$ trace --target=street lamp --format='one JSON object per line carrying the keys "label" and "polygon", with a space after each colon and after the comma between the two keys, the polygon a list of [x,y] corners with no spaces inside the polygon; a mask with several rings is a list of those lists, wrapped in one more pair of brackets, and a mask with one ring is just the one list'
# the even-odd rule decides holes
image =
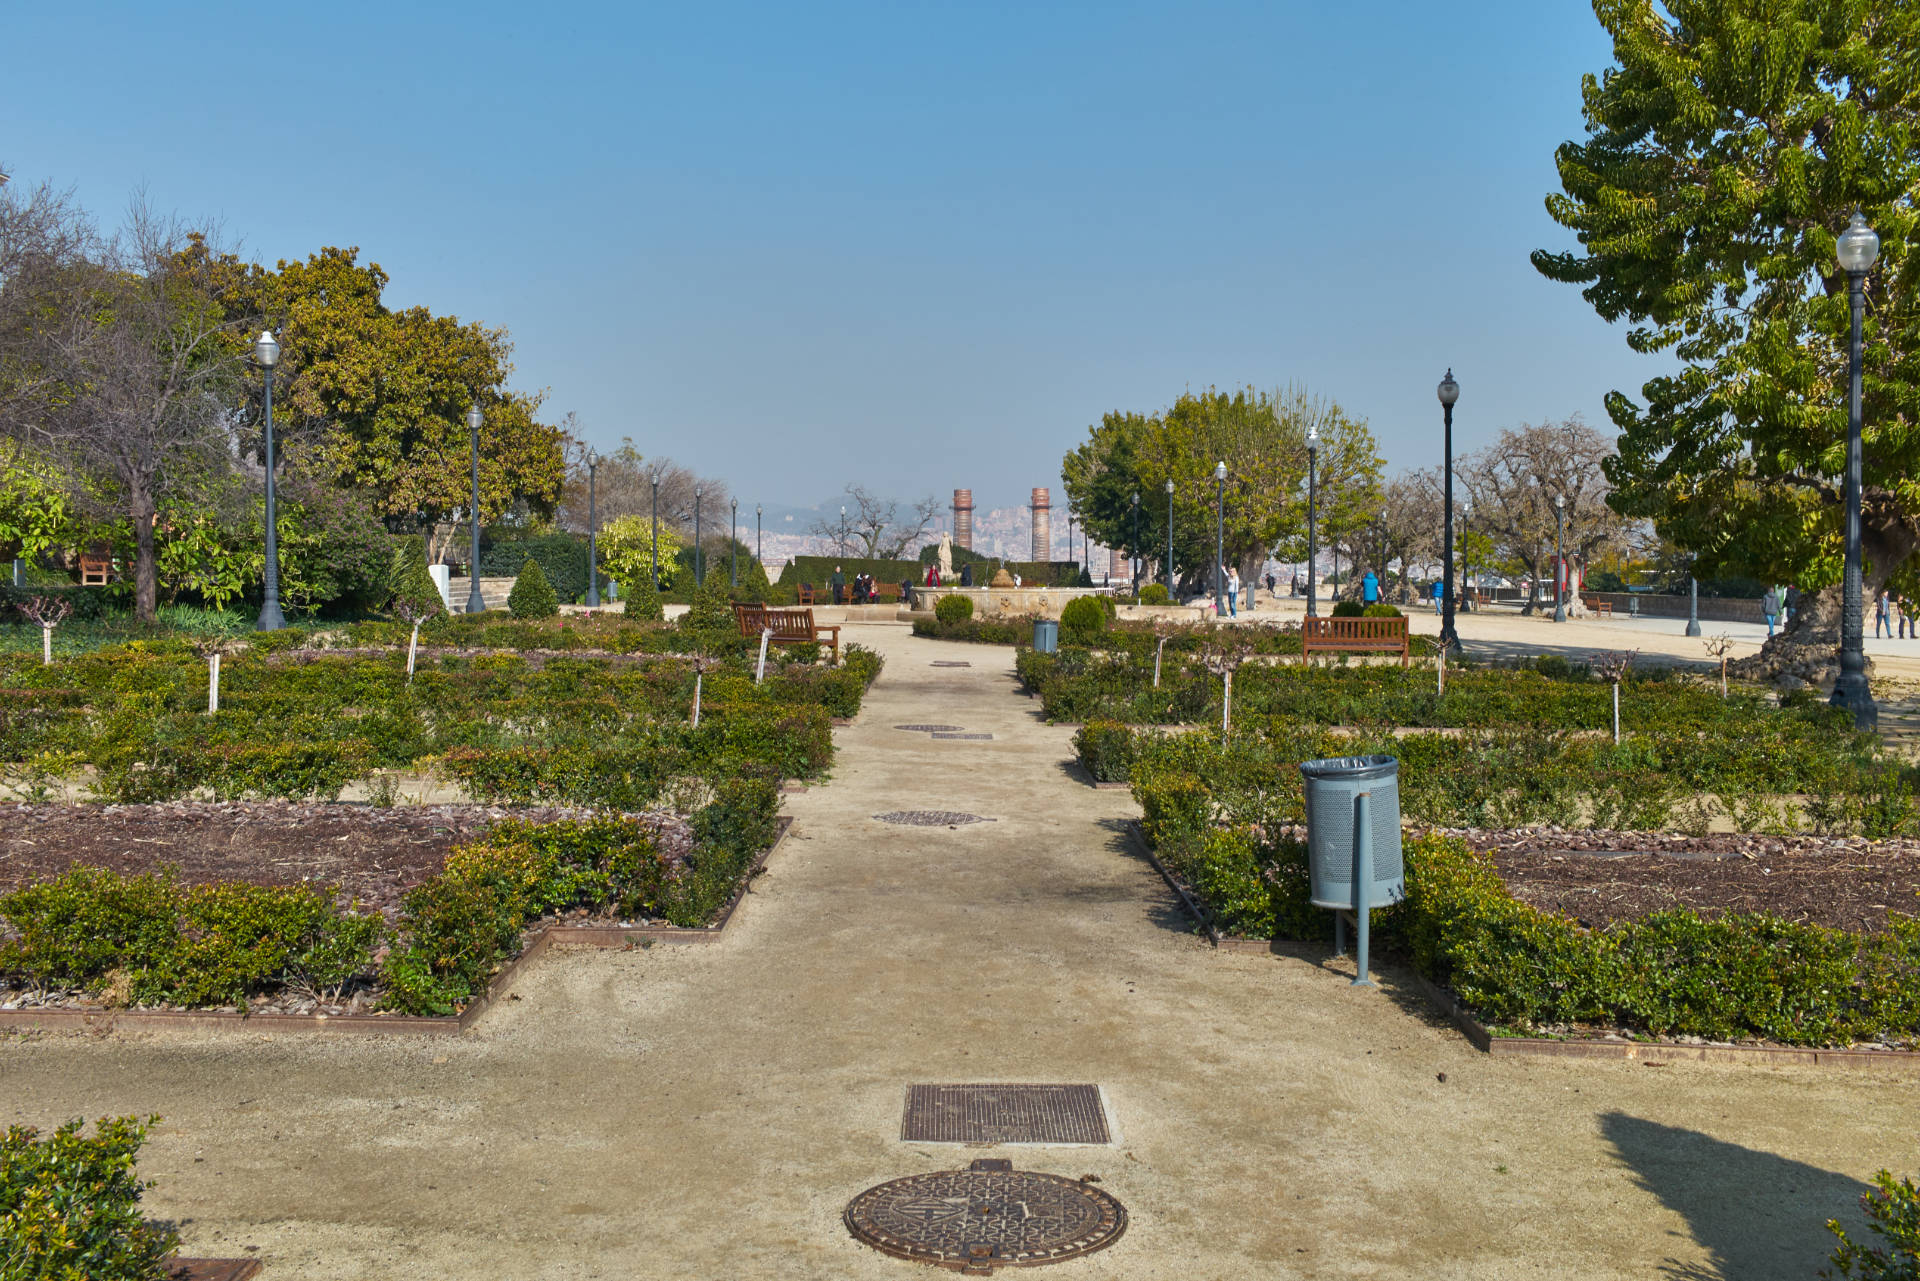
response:
{"label": "street lamp", "polygon": [[589,449],[587,459],[589,474],[589,541],[588,586],[586,603],[590,608],[601,605],[597,584],[597,545],[596,541],[597,527],[595,499],[595,479],[599,458],[596,452]]}
{"label": "street lamp", "polygon": [[762,540],[762,518],[763,508],[761,504],[756,504],[756,547],[755,560],[764,567],[764,562]]}
{"label": "street lamp", "polygon": [[1850,709],[1857,730],[1877,730],[1878,713],[1865,672],[1862,565],[1862,335],[1865,277],[1876,261],[1880,247],[1879,237],[1867,224],[1862,213],[1856,210],[1846,231],[1837,240],[1838,263],[1848,273],[1850,306],[1849,383],[1843,603],[1839,673],[1829,704]]}
{"label": "street lamp", "polygon": [[470,406],[465,417],[470,429],[470,517],[471,533],[469,571],[470,589],[466,612],[476,614],[485,612],[485,605],[480,586],[480,546],[478,460],[478,433],[485,416],[475,401]]}
{"label": "street lamp", "polygon": [[1175,603],[1174,592],[1173,545],[1174,505],[1173,500],[1175,488],[1174,482],[1170,477],[1165,484],[1168,506],[1167,531],[1167,550],[1165,566],[1165,577],[1170,603]]}
{"label": "street lamp", "polygon": [[1317,555],[1317,452],[1320,444],[1316,424],[1310,427],[1306,442],[1309,458],[1309,489],[1307,591],[1306,615],[1317,617],[1315,572]]}
{"label": "street lamp", "polygon": [[737,497],[731,500],[731,514],[729,544],[730,572],[730,587],[738,588],[737,554],[738,546],[737,534],[738,530],[738,506]]}
{"label": "street lamp", "polygon": [[701,509],[702,489],[697,487],[695,491],[695,552],[694,575],[695,579],[694,590],[699,590],[704,583],[704,579],[701,540]]}
{"label": "street lamp", "polygon": [[1554,621],[1558,623],[1566,621],[1565,592],[1567,569],[1564,554],[1565,494],[1555,494],[1554,503],[1557,515],[1555,574],[1555,606]]}
{"label": "street lamp", "polygon": [[1451,435],[1453,408],[1459,396],[1459,386],[1449,369],[1436,390],[1443,408],[1445,453],[1443,572],[1443,613],[1440,642],[1443,649],[1451,651],[1459,648],[1459,639],[1455,628],[1454,563],[1451,446]]}
{"label": "street lamp", "polygon": [[1224,487],[1227,471],[1224,461],[1218,461],[1214,472],[1217,488],[1217,538],[1214,571],[1216,618],[1225,612],[1224,588]]}
{"label": "street lamp", "polygon": [[263,371],[265,442],[265,550],[264,599],[256,625],[257,631],[281,630],[286,625],[279,602],[278,583],[275,462],[272,407],[273,368],[277,362],[279,346],[272,332],[263,330],[254,345],[254,358]]}
{"label": "street lamp", "polygon": [[1690,574],[1690,602],[1689,617],[1684,634],[1689,637],[1698,637],[1702,635],[1698,614],[1698,588],[1697,579]]}
{"label": "street lamp", "polygon": [[1132,584],[1135,596],[1139,594],[1141,572],[1143,557],[1141,551],[1139,535],[1139,509],[1140,495],[1136,489],[1131,496],[1132,518]]}
{"label": "street lamp", "polygon": [[657,598],[659,589],[658,576],[658,503],[659,473],[656,469],[650,475],[652,496],[651,500],[652,510],[652,544],[650,552],[650,564],[653,590]]}

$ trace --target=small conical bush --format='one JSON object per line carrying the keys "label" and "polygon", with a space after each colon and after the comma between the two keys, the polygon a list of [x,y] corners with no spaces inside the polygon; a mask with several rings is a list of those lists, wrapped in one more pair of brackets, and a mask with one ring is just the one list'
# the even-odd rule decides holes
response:
{"label": "small conical bush", "polygon": [[558,613],[558,600],[544,572],[536,561],[528,558],[517,578],[508,600],[509,611],[516,619],[529,619],[553,616]]}

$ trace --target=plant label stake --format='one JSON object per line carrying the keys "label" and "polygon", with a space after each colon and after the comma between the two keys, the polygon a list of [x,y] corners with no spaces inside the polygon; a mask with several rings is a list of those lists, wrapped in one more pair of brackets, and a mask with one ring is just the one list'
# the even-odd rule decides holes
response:
{"label": "plant label stake", "polygon": [[1612,686],[1613,736],[1616,745],[1620,743],[1619,684],[1616,680]]}
{"label": "plant label stake", "polygon": [[1447,660],[1446,648],[1443,644],[1440,649],[1437,667],[1437,697],[1443,696],[1445,688],[1446,660]]}
{"label": "plant label stake", "polygon": [[1156,650],[1153,684],[1153,688],[1159,688],[1161,681],[1161,666],[1164,647],[1170,637],[1162,636],[1159,640]]}
{"label": "plant label stake", "polygon": [[54,628],[50,625],[42,624],[43,636],[43,665],[51,665],[51,641]]}
{"label": "plant label stake", "polygon": [[763,628],[761,635],[756,670],[755,683],[759,684],[763,680],[769,641],[771,634],[771,628]]}
{"label": "plant label stake", "polygon": [[221,654],[217,650],[209,656],[209,675],[208,714],[212,715],[218,712],[221,659]]}
{"label": "plant label stake", "polygon": [[415,672],[415,664],[418,634],[421,624],[416,620],[412,626],[409,648],[407,668],[408,680],[410,684]]}

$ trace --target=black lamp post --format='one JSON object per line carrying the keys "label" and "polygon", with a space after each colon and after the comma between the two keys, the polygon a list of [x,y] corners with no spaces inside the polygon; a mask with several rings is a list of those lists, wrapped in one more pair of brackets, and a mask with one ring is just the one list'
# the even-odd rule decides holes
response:
{"label": "black lamp post", "polygon": [[1443,408],[1444,430],[1445,475],[1443,503],[1444,516],[1442,625],[1439,639],[1442,647],[1450,651],[1458,649],[1460,644],[1455,625],[1455,603],[1451,439],[1453,408],[1459,396],[1459,386],[1449,369],[1436,390]]}
{"label": "black lamp post", "polygon": [[1165,577],[1170,602],[1174,602],[1174,571],[1173,546],[1174,506],[1173,499],[1175,487],[1173,479],[1169,478],[1165,484],[1168,506],[1167,531],[1167,550],[1165,566]]}
{"label": "black lamp post", "polygon": [[277,361],[280,347],[271,331],[263,331],[254,344],[254,355],[263,372],[264,407],[265,535],[264,599],[256,624],[257,631],[281,630],[286,626],[279,601],[278,580],[276,493],[272,405],[273,368]]}
{"label": "black lamp post", "polygon": [[589,531],[588,586],[586,603],[590,608],[601,605],[597,584],[597,525],[595,499],[595,478],[599,459],[597,453],[590,450],[587,459],[589,471]]}
{"label": "black lamp post", "polygon": [[701,509],[702,489],[695,488],[695,554],[694,569],[695,579],[694,590],[698,590],[704,583],[704,579],[701,540]]}
{"label": "black lamp post", "polygon": [[1311,427],[1306,441],[1309,458],[1309,489],[1307,590],[1306,615],[1317,616],[1316,593],[1317,529],[1317,451],[1320,444],[1316,425]]}
{"label": "black lamp post", "polygon": [[1690,600],[1689,617],[1684,634],[1689,637],[1698,637],[1702,635],[1698,614],[1698,591],[1697,578],[1690,576]]}
{"label": "black lamp post", "polygon": [[1850,709],[1858,730],[1877,730],[1877,710],[1865,672],[1862,563],[1862,490],[1863,486],[1862,433],[1862,383],[1864,282],[1879,253],[1880,240],[1857,209],[1846,231],[1839,237],[1836,256],[1848,275],[1850,308],[1849,385],[1843,598],[1839,673],[1829,704]]}
{"label": "black lamp post", "polygon": [[763,508],[761,504],[756,504],[756,545],[755,560],[764,567],[764,561],[762,541],[762,520]]}
{"label": "black lamp post", "polygon": [[731,517],[729,543],[730,573],[730,586],[734,588],[738,587],[737,553],[738,547],[738,523],[737,512],[738,508],[737,497],[731,500]]}
{"label": "black lamp post", "polygon": [[1217,489],[1217,536],[1214,574],[1216,618],[1225,612],[1224,589],[1224,484],[1227,472],[1224,461],[1218,461],[1214,472]]}
{"label": "black lamp post", "polygon": [[1557,517],[1555,552],[1555,604],[1554,621],[1558,623],[1566,621],[1565,594],[1567,570],[1564,554],[1565,501],[1564,494],[1556,494],[1554,500]]}
{"label": "black lamp post", "polygon": [[470,431],[470,519],[471,531],[469,573],[470,589],[466,612],[476,614],[485,612],[485,605],[480,586],[480,539],[478,469],[478,432],[484,420],[483,412],[476,402],[470,405],[466,418]]}
{"label": "black lamp post", "polygon": [[1140,496],[1137,490],[1132,493],[1131,501],[1132,515],[1132,586],[1136,597],[1140,587],[1141,569],[1143,561],[1139,535],[1139,506]]}
{"label": "black lamp post", "polygon": [[650,564],[653,590],[657,596],[659,590],[658,573],[658,500],[659,472],[650,473],[652,497],[651,496],[652,543],[650,554]]}

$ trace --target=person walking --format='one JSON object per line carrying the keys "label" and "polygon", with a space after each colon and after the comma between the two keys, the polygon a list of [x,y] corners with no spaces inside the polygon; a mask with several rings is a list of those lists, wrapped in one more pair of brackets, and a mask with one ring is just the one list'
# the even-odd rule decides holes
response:
{"label": "person walking", "polygon": [[1767,624],[1769,639],[1774,635],[1776,620],[1780,607],[1780,595],[1777,587],[1769,587],[1761,601],[1761,608]]}
{"label": "person walking", "polygon": [[1362,586],[1363,602],[1368,605],[1377,604],[1380,598],[1379,582],[1375,572],[1369,568],[1364,577]]}
{"label": "person walking", "polygon": [[1889,619],[1890,605],[1890,593],[1884,589],[1876,598],[1875,627],[1875,638],[1892,637],[1894,632]]}
{"label": "person walking", "polygon": [[1226,593],[1231,616],[1237,617],[1237,598],[1242,584],[1236,568],[1228,567],[1226,583]]}
{"label": "person walking", "polygon": [[1904,597],[1894,599],[1893,606],[1898,622],[1898,638],[1909,638],[1910,634],[1914,636],[1920,636],[1920,618],[1916,618],[1911,600]]}
{"label": "person walking", "polygon": [[1275,574],[1269,570],[1265,576],[1265,582],[1269,590],[1270,599],[1278,600],[1277,589],[1277,580]]}
{"label": "person walking", "polygon": [[1443,603],[1444,585],[1442,579],[1436,578],[1432,586],[1432,596],[1433,604],[1436,614],[1443,613]]}
{"label": "person walking", "polygon": [[845,604],[846,579],[842,567],[837,564],[830,578],[830,585],[833,603],[837,605]]}

